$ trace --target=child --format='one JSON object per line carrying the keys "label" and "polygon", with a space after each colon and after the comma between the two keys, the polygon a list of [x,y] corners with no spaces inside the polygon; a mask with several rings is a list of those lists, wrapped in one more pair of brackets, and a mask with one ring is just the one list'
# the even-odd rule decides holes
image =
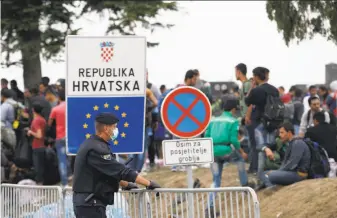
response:
{"label": "child", "polygon": [[33,137],[32,145],[33,153],[33,166],[36,173],[36,183],[39,185],[43,185],[44,170],[45,150],[44,140],[47,123],[43,116],[41,115],[43,107],[37,102],[33,104],[33,113],[34,117],[32,122],[31,124],[31,128],[27,130],[27,135]]}

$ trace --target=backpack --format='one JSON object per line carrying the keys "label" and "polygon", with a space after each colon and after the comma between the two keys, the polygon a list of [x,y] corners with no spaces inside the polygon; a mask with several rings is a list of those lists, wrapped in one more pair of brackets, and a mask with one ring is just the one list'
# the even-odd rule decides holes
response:
{"label": "backpack", "polygon": [[145,125],[147,126],[151,124],[152,122],[152,113],[153,107],[151,106],[151,102],[150,100],[146,98],[146,104],[145,108],[146,106],[145,117]]}
{"label": "backpack", "polygon": [[1,142],[5,143],[5,145],[6,145],[12,149],[15,149],[17,142],[17,138],[13,129],[8,128],[4,126],[3,122],[1,122]]}
{"label": "backpack", "polygon": [[268,132],[271,132],[277,129],[280,124],[284,121],[285,110],[285,106],[281,100],[279,96],[274,96],[269,93],[267,93],[266,106],[265,104],[264,112],[262,118],[262,119],[264,126]]}
{"label": "backpack", "polygon": [[161,110],[162,104],[167,95],[174,89],[170,89],[168,90],[161,95],[161,97],[158,102],[158,107],[159,119],[162,120],[161,118],[162,118],[161,114]]}
{"label": "backpack", "polygon": [[223,112],[221,105],[222,107],[222,99],[219,99],[211,105],[212,111],[212,116],[216,117],[220,116]]}
{"label": "backpack", "polygon": [[20,117],[23,110],[23,105],[20,103],[16,101],[12,101],[14,102],[8,102],[13,106],[14,112],[14,117],[15,119],[12,125],[14,130],[18,129],[20,123],[19,120],[20,122]]}
{"label": "backpack", "polygon": [[284,119],[287,119],[288,121],[292,121],[294,117],[295,109],[295,107],[293,103],[291,102],[287,103],[283,106],[285,106]]}
{"label": "backpack", "polygon": [[312,141],[308,138],[303,139],[303,140],[308,146],[310,150],[311,155],[309,172],[308,173],[308,177],[309,179],[322,178],[328,177],[330,170],[329,158],[325,149],[317,143]]}
{"label": "backpack", "polygon": [[25,130],[20,130],[20,140],[19,140],[14,152],[14,160],[13,162],[20,168],[29,168],[31,167],[33,162],[32,155],[32,145],[31,147],[32,137],[27,137]]}

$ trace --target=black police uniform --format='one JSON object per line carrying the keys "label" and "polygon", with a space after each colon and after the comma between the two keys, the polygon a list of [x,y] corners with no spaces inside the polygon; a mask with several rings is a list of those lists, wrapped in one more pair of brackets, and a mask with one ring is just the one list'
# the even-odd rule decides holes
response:
{"label": "black police uniform", "polygon": [[[131,182],[135,182],[138,174],[124,165],[115,160],[108,143],[98,136],[93,136],[82,143],[75,159],[73,183],[73,201],[74,211],[77,218],[106,218],[106,206],[114,204],[114,192],[118,192],[119,186],[119,182],[122,180]],[[101,113],[96,118],[97,122],[109,125],[117,123],[118,119],[111,113]]]}

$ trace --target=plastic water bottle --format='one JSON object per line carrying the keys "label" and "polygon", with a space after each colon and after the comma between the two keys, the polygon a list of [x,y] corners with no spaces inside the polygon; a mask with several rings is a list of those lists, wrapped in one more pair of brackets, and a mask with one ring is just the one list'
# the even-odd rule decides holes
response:
{"label": "plastic water bottle", "polygon": [[330,171],[328,177],[331,178],[336,178],[337,168],[337,164],[333,158],[329,158]]}

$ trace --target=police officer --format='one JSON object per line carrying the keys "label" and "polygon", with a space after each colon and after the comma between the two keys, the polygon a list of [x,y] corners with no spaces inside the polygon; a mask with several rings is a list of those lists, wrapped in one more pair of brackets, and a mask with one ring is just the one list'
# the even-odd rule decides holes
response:
{"label": "police officer", "polygon": [[114,192],[118,192],[119,185],[123,187],[126,190],[138,188],[134,183],[143,185],[152,190],[160,187],[157,183],[148,180],[139,175],[134,171],[122,164],[116,161],[110,149],[108,141],[113,140],[117,137],[118,133],[117,124],[119,120],[111,113],[99,113],[95,119],[95,124],[96,134],[82,143],[75,159],[73,183],[73,201],[74,211],[77,218],[106,218],[106,206],[114,204]]}

